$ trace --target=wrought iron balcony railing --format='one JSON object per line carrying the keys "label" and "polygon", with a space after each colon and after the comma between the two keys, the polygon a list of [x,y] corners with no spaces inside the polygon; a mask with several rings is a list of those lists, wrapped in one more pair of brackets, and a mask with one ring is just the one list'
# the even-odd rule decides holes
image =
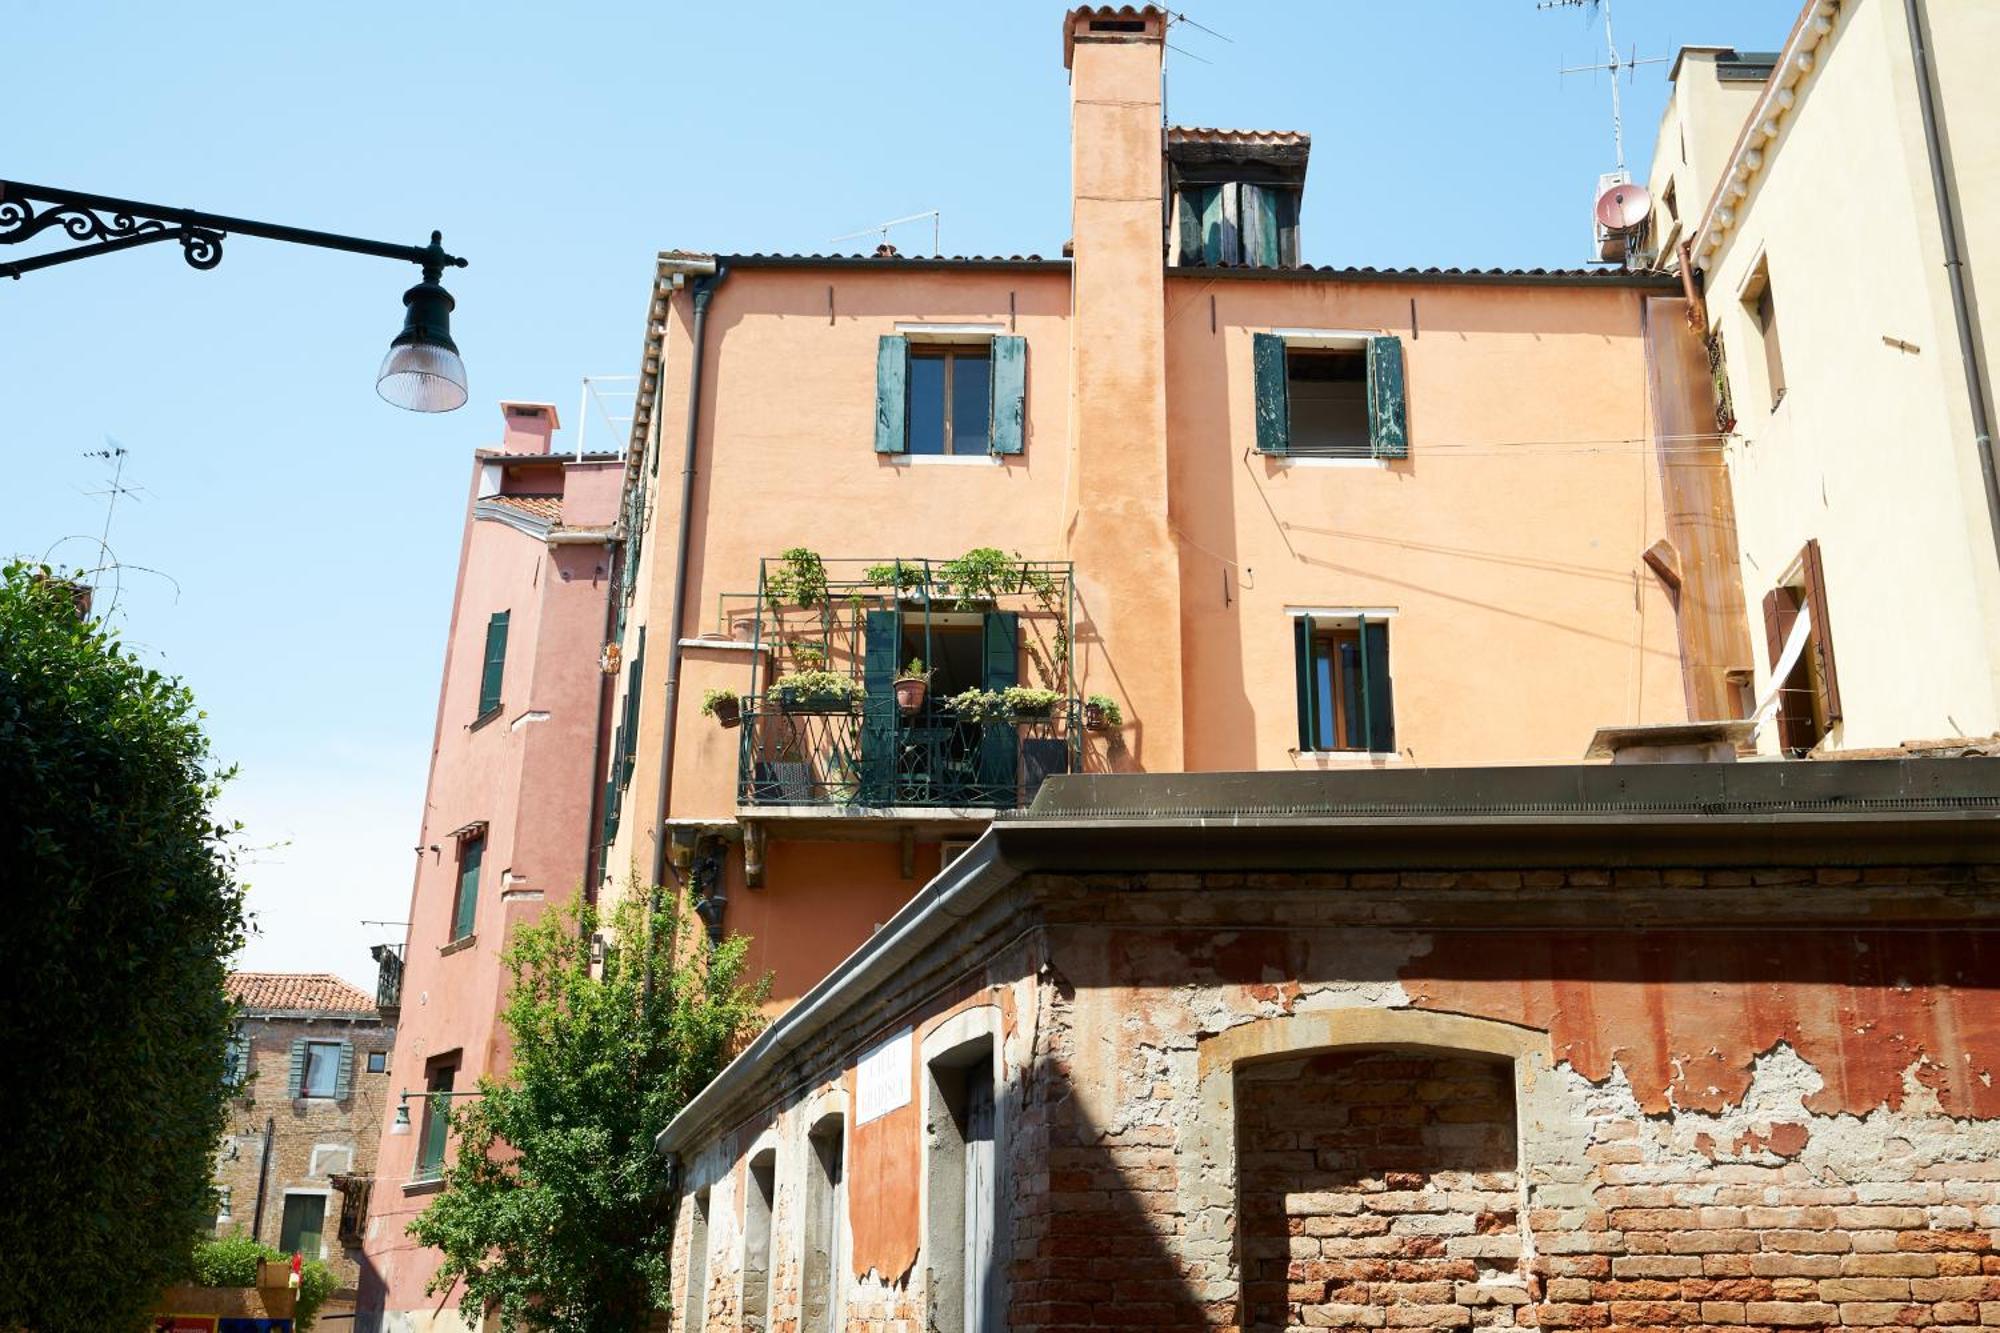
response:
{"label": "wrought iron balcony railing", "polygon": [[940,705],[903,715],[891,699],[868,698],[854,711],[808,711],[782,708],[761,700],[742,714],[738,801],[745,806],[806,806],[874,808],[1011,809],[1028,803],[1044,778],[1075,769],[1081,734],[1081,704],[1073,699],[1057,705],[1051,716],[970,724]]}

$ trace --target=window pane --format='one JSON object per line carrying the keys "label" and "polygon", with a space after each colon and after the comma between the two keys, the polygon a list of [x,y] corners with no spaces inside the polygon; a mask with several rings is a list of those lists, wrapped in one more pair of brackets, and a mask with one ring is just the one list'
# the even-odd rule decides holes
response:
{"label": "window pane", "polygon": [[321,1257],[321,1239],[324,1221],[325,1201],[323,1196],[290,1194],[285,1197],[279,1248],[286,1253],[301,1252],[307,1260]]}
{"label": "window pane", "polygon": [[367,1073],[381,1073],[386,1071],[386,1052],[376,1051],[368,1053],[367,1060]]}
{"label": "window pane", "polygon": [[970,454],[986,452],[989,448],[990,390],[990,356],[982,354],[955,356],[952,377],[952,441],[954,454]]}
{"label": "window pane", "polygon": [[941,356],[923,356],[913,352],[909,364],[908,395],[908,429],[907,452],[911,454],[940,454],[944,453],[945,387],[945,359]]}
{"label": "window pane", "polygon": [[1331,750],[1340,748],[1336,729],[1337,707],[1334,672],[1334,657],[1329,640],[1321,639],[1315,642],[1314,681],[1314,749]]}
{"label": "window pane", "polygon": [[304,1096],[333,1098],[335,1092],[340,1049],[338,1044],[313,1042],[307,1044],[302,1090]]}

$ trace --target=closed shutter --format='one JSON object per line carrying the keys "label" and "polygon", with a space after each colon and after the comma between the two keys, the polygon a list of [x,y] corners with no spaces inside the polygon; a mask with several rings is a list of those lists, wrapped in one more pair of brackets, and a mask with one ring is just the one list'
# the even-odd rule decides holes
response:
{"label": "closed shutter", "polygon": [[1023,450],[1025,431],[1025,380],[1026,338],[1018,336],[995,336],[991,342],[991,453],[998,455],[1020,454]]}
{"label": "closed shutter", "polygon": [[622,731],[623,763],[618,773],[621,794],[631,779],[636,760],[636,753],[642,704],[643,674],[645,651],[645,628],[641,626],[633,659],[628,668],[627,695]]}
{"label": "closed shutter", "polygon": [[290,1050],[288,1084],[289,1096],[294,1099],[302,1097],[307,1042],[301,1038],[293,1040]]}
{"label": "closed shutter", "polygon": [[1200,215],[1201,257],[1204,264],[1214,266],[1233,258],[1225,250],[1225,235],[1226,221],[1222,185],[1205,187],[1198,194]]}
{"label": "closed shutter", "polygon": [[1253,335],[1253,359],[1256,447],[1260,453],[1283,455],[1289,453],[1289,411],[1286,380],[1286,350],[1283,338],[1273,334],[1257,333]]}
{"label": "closed shutter", "polygon": [[1199,190],[1183,188],[1176,197],[1178,242],[1177,263],[1182,266],[1199,266],[1202,261],[1202,245]]}
{"label": "closed shutter", "polygon": [[486,635],[484,659],[478,707],[478,714],[482,717],[500,707],[510,612],[501,610],[490,617]]}
{"label": "closed shutter", "polygon": [[898,713],[894,692],[900,635],[898,613],[890,610],[871,610],[865,615],[861,749],[861,802],[868,805],[895,805],[898,744]]}
{"label": "closed shutter", "polygon": [[[1809,666],[1802,656],[1784,680],[1772,682],[1777,694],[1777,724],[1780,749],[1789,753],[1802,753],[1817,741],[1812,717]],[[1782,586],[1769,591],[1762,603],[1770,664],[1774,669],[1780,660],[1798,614],[1800,599],[1797,589]]]}
{"label": "closed shutter", "polygon": [[1369,621],[1363,618],[1361,623],[1362,657],[1366,697],[1367,748],[1374,753],[1387,754],[1396,751],[1388,635],[1388,625],[1381,621]]}
{"label": "closed shutter", "polygon": [[879,340],[876,397],[875,430],[875,452],[897,454],[905,452],[906,438],[908,343],[904,337],[884,334]]}
{"label": "closed shutter", "polygon": [[340,1045],[340,1052],[334,1092],[335,1101],[345,1101],[350,1095],[354,1065],[354,1049],[351,1042],[343,1041]]}
{"label": "closed shutter", "polygon": [[1393,336],[1378,336],[1368,340],[1368,400],[1371,444],[1375,457],[1394,458],[1407,457],[1406,396],[1403,357],[1400,339]]}
{"label": "closed shutter", "polygon": [[1308,752],[1315,748],[1313,663],[1311,617],[1302,615],[1292,617],[1294,634],[1298,732],[1298,750]]}
{"label": "closed shutter", "polygon": [[1840,720],[1843,715],[1831,635],[1826,586],[1818,539],[1811,539],[1806,544],[1801,556],[1809,612],[1812,623],[1812,646],[1817,658],[1823,713],[1829,725]]}
{"label": "closed shutter", "polygon": [[233,1091],[240,1089],[246,1082],[249,1071],[250,1040],[247,1036],[237,1035],[230,1038],[226,1047],[224,1085]]}
{"label": "closed shutter", "polygon": [[1280,263],[1279,217],[1275,191],[1262,187],[1244,184],[1241,188],[1241,229],[1244,263],[1251,266],[1274,267]]}
{"label": "closed shutter", "polygon": [[[991,720],[982,726],[978,746],[977,781],[982,799],[1008,807],[1015,805],[1017,797],[1017,729],[1012,723]],[[984,618],[982,688],[996,693],[1018,684],[1018,614],[1011,612],[990,612]]]}
{"label": "closed shutter", "polygon": [[459,890],[455,905],[452,933],[453,940],[473,934],[476,916],[477,892],[484,847],[484,835],[466,840],[461,846]]}

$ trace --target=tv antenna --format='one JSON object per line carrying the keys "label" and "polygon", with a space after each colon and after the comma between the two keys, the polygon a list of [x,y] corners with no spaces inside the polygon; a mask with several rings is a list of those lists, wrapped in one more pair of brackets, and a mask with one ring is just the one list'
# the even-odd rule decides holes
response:
{"label": "tv antenna", "polygon": [[106,511],[103,526],[98,540],[99,564],[92,572],[91,590],[95,593],[99,576],[112,560],[108,540],[117,503],[121,497],[130,496],[135,502],[141,497],[141,488],[123,486],[122,477],[128,451],[114,439],[106,436],[106,448],[84,452],[84,456],[102,460],[109,464],[112,474],[106,489],[84,492],[89,497],[106,499]]}
{"label": "tv antenna", "polygon": [[891,228],[929,218],[933,224],[933,257],[941,257],[941,210],[929,210],[923,212],[894,219],[854,232],[831,238],[834,243],[874,235],[879,236],[879,245],[888,246],[888,234]]}
{"label": "tv antenna", "polygon": [[1669,63],[1669,56],[1639,58],[1634,45],[1630,57],[1620,55],[1613,33],[1611,0],[1538,0],[1537,10],[1564,9],[1594,10],[1602,15],[1608,59],[1605,63],[1565,67],[1558,72],[1563,76],[1573,73],[1606,71],[1611,75],[1612,126],[1618,171],[1627,170],[1622,131],[1622,111],[1618,78],[1622,72],[1629,78],[1636,78],[1636,68],[1642,65]]}
{"label": "tv antenna", "polygon": [[[1169,33],[1177,25],[1185,25],[1225,43],[1233,44],[1233,40],[1225,34],[1203,24],[1180,11],[1168,10],[1167,15]],[[1216,61],[1163,38],[1163,45],[1167,51],[1174,52],[1203,65],[1214,65]],[[1163,56],[1162,71],[1162,126],[1171,124],[1168,108],[1167,62]]]}

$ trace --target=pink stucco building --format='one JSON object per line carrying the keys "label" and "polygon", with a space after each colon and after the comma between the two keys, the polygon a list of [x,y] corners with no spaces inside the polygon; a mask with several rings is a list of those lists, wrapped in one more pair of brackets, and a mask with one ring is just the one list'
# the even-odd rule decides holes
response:
{"label": "pink stucco building", "polygon": [[496,1017],[507,984],[499,956],[511,932],[581,886],[597,816],[594,773],[610,686],[598,650],[613,634],[611,587],[623,455],[552,453],[558,415],[546,404],[506,402],[500,444],[475,451],[425,802],[419,829],[390,1092],[384,1099],[381,1147],[364,1242],[359,1308],[362,1327],[408,1328],[411,1314],[436,1305],[424,1296],[437,1256],[411,1242],[404,1230],[437,1190],[445,1130],[425,1092],[467,1091],[505,1061],[505,1035]]}

